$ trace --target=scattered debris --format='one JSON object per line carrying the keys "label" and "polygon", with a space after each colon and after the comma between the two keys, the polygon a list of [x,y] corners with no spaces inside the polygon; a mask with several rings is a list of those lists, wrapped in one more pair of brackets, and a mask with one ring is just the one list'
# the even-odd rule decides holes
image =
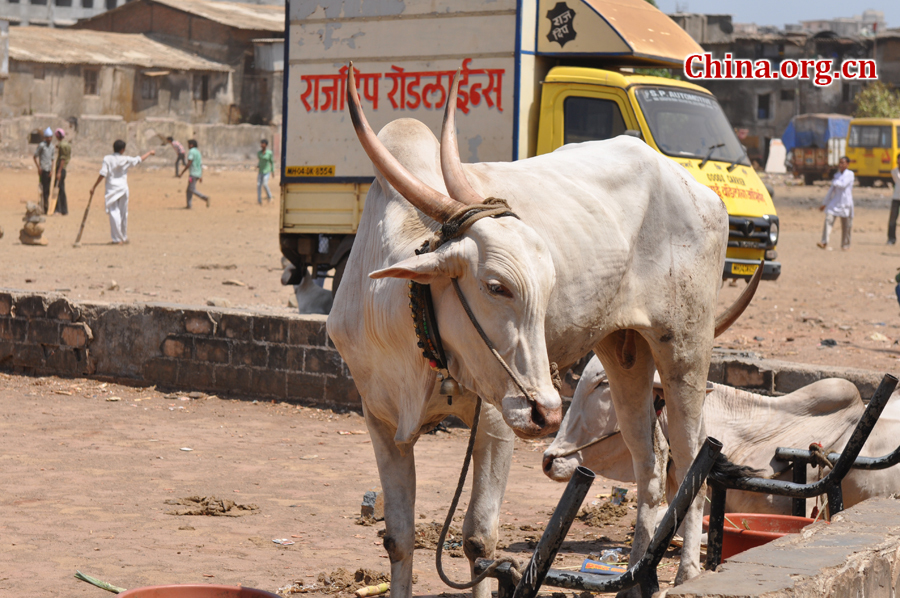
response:
{"label": "scattered debris", "polygon": [[833,347],[837,346],[837,341],[833,339],[822,339],[824,340],[820,341],[820,346],[827,347]]}
{"label": "scattered debris", "polygon": [[236,517],[259,511],[259,507],[255,504],[241,505],[227,499],[220,499],[213,496],[203,497],[195,496],[176,499],[168,499],[163,503],[173,505],[180,505],[188,508],[169,511],[167,514],[179,516],[219,516]]}
{"label": "scattered debris", "polygon": [[878,332],[875,332],[869,336],[869,340],[870,339],[874,341],[889,341],[889,338],[885,336],[885,335]]}
{"label": "scattered debris", "polygon": [[364,494],[361,506],[360,519],[371,519],[375,521],[380,521],[384,519],[384,499],[383,492],[377,491],[367,491]]}
{"label": "scattered debris", "polygon": [[247,284],[239,280],[235,279],[230,279],[223,281],[222,285],[233,286],[245,287],[248,285]]}
{"label": "scattered debris", "polygon": [[107,288],[108,291],[115,291],[120,289],[119,285],[115,280],[111,280],[110,283]]}
{"label": "scattered debris", "polygon": [[273,539],[272,541],[277,544],[285,546],[293,545],[296,543],[295,542],[289,539],[283,538],[281,539]]}
{"label": "scattered debris", "polygon": [[386,593],[390,588],[390,584],[386,582],[373,586],[367,586],[359,589],[354,593],[360,598],[365,598],[369,596],[377,596]]}
{"label": "scattered debris", "polygon": [[[423,549],[436,550],[443,524],[436,522],[428,523],[417,523],[416,527],[414,548],[419,549]],[[455,558],[462,558],[465,556],[462,547],[462,540],[463,538],[461,530],[452,524],[449,530],[443,547],[445,554]]]}
{"label": "scattered debris", "polygon": [[207,299],[206,304],[213,307],[227,308],[232,306],[232,303],[228,299],[212,297],[212,298]]}
{"label": "scattered debris", "polygon": [[[358,569],[355,573],[351,573],[345,569],[339,568],[330,573],[319,573],[317,581],[306,586],[303,581],[296,581],[289,585],[278,589],[279,594],[285,596],[298,593],[320,593],[331,594],[348,593],[361,586],[379,586],[383,584],[389,584],[389,575],[368,569]],[[413,574],[413,583],[417,582],[418,575]],[[371,596],[377,594],[365,594]]]}
{"label": "scattered debris", "polygon": [[107,403],[108,402],[118,402],[122,400],[121,397],[115,396],[110,396],[106,398]]}

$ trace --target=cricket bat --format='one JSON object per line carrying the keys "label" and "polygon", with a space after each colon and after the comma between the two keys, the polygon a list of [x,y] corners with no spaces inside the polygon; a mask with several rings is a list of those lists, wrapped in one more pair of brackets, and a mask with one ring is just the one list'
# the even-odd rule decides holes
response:
{"label": "cricket bat", "polygon": [[93,196],[93,192],[89,197],[89,198],[77,236],[73,247],[80,247],[82,243],[80,243],[87,219]]}
{"label": "cricket bat", "polygon": [[58,185],[52,188],[52,189],[50,194],[47,215],[50,215],[54,213],[57,204],[59,191]]}

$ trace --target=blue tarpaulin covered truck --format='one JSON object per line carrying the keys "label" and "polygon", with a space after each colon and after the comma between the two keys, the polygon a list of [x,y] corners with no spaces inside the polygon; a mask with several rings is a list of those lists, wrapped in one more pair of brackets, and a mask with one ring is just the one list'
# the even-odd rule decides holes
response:
{"label": "blue tarpaulin covered truck", "polygon": [[814,113],[796,116],[791,120],[782,137],[786,153],[786,167],[796,177],[803,177],[806,184],[813,184],[814,181],[831,178],[837,168],[838,159],[845,153],[846,140],[851,116],[836,114]]}

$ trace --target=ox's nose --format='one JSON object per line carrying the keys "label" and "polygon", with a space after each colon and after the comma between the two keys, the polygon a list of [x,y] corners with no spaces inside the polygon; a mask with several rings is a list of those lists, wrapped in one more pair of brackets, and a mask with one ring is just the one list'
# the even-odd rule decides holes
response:
{"label": "ox's nose", "polygon": [[562,411],[561,406],[549,409],[543,405],[536,401],[531,401],[531,418],[533,423],[539,428],[542,435],[554,433],[558,430],[562,420]]}
{"label": "ox's nose", "polygon": [[542,465],[542,470],[545,475],[550,476],[552,471],[553,465],[555,458],[551,456],[545,454],[543,458]]}

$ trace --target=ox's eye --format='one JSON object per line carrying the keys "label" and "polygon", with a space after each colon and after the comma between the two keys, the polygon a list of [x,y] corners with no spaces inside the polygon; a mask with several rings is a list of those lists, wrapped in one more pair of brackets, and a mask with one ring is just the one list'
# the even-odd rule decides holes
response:
{"label": "ox's eye", "polygon": [[511,291],[505,286],[496,281],[492,281],[487,283],[487,289],[491,294],[508,298],[512,298],[513,296]]}

